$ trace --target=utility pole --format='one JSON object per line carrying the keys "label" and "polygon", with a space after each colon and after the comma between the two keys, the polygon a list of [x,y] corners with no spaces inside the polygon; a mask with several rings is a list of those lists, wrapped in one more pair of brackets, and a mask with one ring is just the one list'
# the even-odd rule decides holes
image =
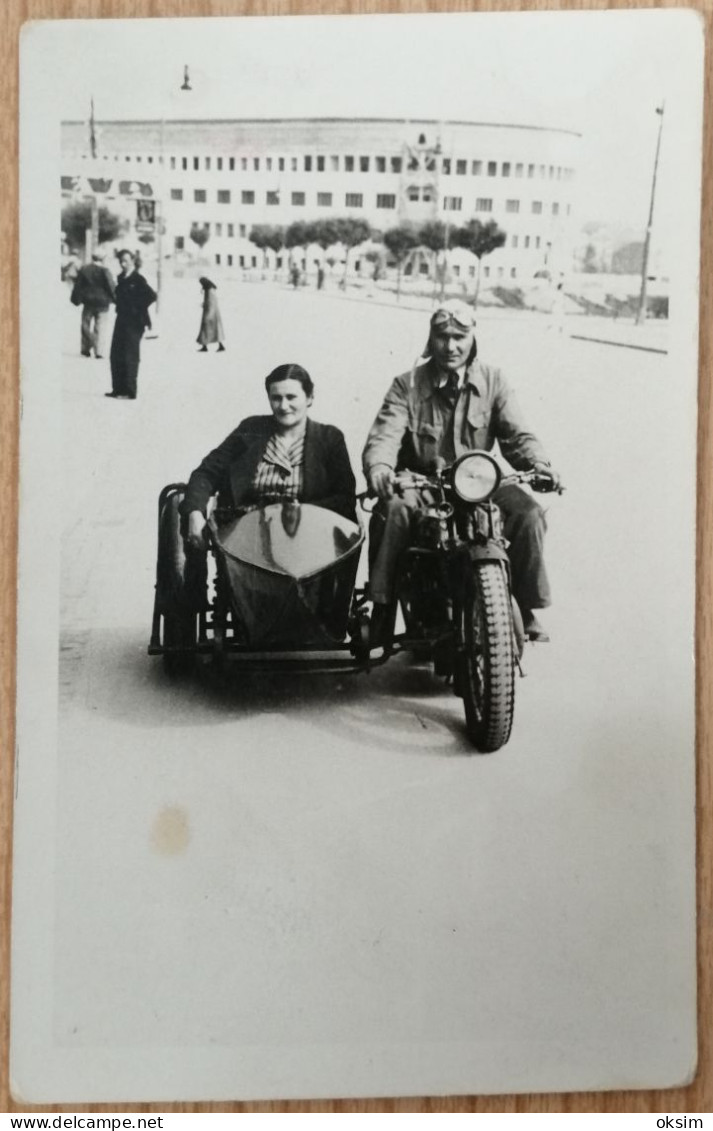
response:
{"label": "utility pole", "polygon": [[90,112],[89,133],[90,151],[91,157],[94,161],[97,156],[97,148],[95,124],[94,100],[92,95],[90,102]]}
{"label": "utility pole", "polygon": [[[86,198],[90,206],[90,223],[85,233],[85,261],[89,263],[93,254],[97,249],[99,241],[98,208],[96,193],[92,191],[90,195]],[[90,100],[89,140],[90,154],[93,161],[97,159],[97,144],[95,124],[94,102],[93,95]],[[87,179],[87,183],[91,189],[90,183]]]}
{"label": "utility pole", "polygon": [[[163,240],[166,211],[165,207],[167,178],[166,173],[165,132],[165,115],[161,116],[160,123],[159,152],[159,195],[156,201],[155,223],[157,255],[156,284],[157,297],[155,307],[158,314],[160,307],[163,278]],[[189,92],[193,89],[190,83],[188,64],[184,65],[183,82],[179,89],[184,92]]]}
{"label": "utility pole", "polygon": [[636,324],[640,325],[644,323],[646,318],[647,298],[647,281],[651,234],[654,209],[656,184],[664,117],[665,102],[660,107],[656,107],[656,112],[660,117],[652,181],[649,212],[644,244],[640,296]]}
{"label": "utility pole", "polygon": [[158,315],[160,305],[162,286],[162,265],[163,251],[162,234],[164,207],[164,199],[166,188],[165,155],[165,120],[162,116],[160,124],[160,152],[159,156],[160,172],[160,196],[157,202],[155,218],[157,246],[156,301],[155,308]]}

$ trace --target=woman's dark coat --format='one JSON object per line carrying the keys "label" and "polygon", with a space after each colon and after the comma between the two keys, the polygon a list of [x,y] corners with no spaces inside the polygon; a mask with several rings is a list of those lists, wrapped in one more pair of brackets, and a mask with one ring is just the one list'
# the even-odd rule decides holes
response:
{"label": "woman's dark coat", "polygon": [[[253,478],[269,438],[275,432],[275,420],[271,415],[247,417],[219,446],[209,453],[190,477],[181,509],[185,516],[195,510],[205,513],[208,500],[218,492],[223,504],[238,507],[255,504],[259,501],[253,490]],[[356,520],[355,494],[356,486],[343,434],[335,427],[308,419],[305,433],[303,483],[300,501],[314,504],[339,513],[352,520]]]}

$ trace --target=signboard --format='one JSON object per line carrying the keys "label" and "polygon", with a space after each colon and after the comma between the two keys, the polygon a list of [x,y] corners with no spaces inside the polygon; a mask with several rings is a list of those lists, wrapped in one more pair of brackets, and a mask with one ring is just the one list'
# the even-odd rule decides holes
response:
{"label": "signboard", "polygon": [[152,199],[137,199],[136,204],[136,231],[140,233],[154,233],[156,228],[156,201]]}
{"label": "signboard", "polygon": [[156,218],[156,201],[152,199],[138,199],[136,202],[136,225],[138,230],[143,226],[151,229],[155,226]]}

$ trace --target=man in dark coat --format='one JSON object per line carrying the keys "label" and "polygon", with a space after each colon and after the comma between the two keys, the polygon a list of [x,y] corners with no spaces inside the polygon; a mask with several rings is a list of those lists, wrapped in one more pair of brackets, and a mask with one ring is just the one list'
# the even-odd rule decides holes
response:
{"label": "man in dark coat", "polygon": [[151,325],[148,309],[156,300],[156,294],[145,279],[136,269],[133,255],[128,251],[122,251],[119,255],[121,273],[117,281],[115,298],[117,314],[115,323],[110,355],[112,382],[112,391],[105,396],[116,398],[136,399],[138,370],[140,357],[140,342],[146,328]]}
{"label": "man in dark coat", "polygon": [[110,305],[115,301],[115,285],[111,273],[103,264],[104,254],[98,249],[92,256],[92,262],[81,267],[77,274],[70,297],[73,305],[82,306],[81,327],[81,354],[85,357],[91,357],[93,353],[98,359],[104,355],[104,342],[107,318]]}

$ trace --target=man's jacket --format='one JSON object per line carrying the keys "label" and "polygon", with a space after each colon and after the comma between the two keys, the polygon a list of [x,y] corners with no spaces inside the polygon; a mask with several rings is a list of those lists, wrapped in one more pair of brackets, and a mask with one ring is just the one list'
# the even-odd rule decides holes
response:
{"label": "man's jacket", "polygon": [[[216,449],[209,453],[190,477],[181,510],[186,517],[193,509],[204,512],[211,495],[219,493],[223,504],[238,507],[255,504],[258,500],[253,489],[253,478],[268,441],[275,430],[275,420],[271,415],[247,417]],[[303,484],[300,501],[317,505],[337,512],[354,521],[356,517],[355,504],[356,486],[343,434],[335,427],[307,419],[304,449]]]}
{"label": "man's jacket", "polygon": [[138,271],[134,270],[125,276],[119,276],[116,287],[116,300],[117,322],[141,331],[151,327],[151,321],[148,311],[149,306],[156,301],[157,296],[146,280]]}
{"label": "man's jacket", "polygon": [[363,454],[363,465],[366,476],[378,463],[396,470],[407,469],[424,473],[433,472],[435,459],[443,453],[444,437],[453,420],[453,433],[449,440],[456,457],[472,449],[491,450],[497,440],[503,457],[517,470],[528,470],[536,463],[547,463],[547,458],[539,441],[526,428],[514,396],[500,370],[475,360],[467,368],[462,388],[454,409],[438,388],[439,372],[433,361],[429,361],[395,378],[369,433]]}
{"label": "man's jacket", "polygon": [[70,298],[72,303],[77,306],[85,305],[96,311],[107,311],[115,296],[115,288],[113,279],[108,269],[98,264],[91,263],[84,266],[80,269],[74,283]]}

